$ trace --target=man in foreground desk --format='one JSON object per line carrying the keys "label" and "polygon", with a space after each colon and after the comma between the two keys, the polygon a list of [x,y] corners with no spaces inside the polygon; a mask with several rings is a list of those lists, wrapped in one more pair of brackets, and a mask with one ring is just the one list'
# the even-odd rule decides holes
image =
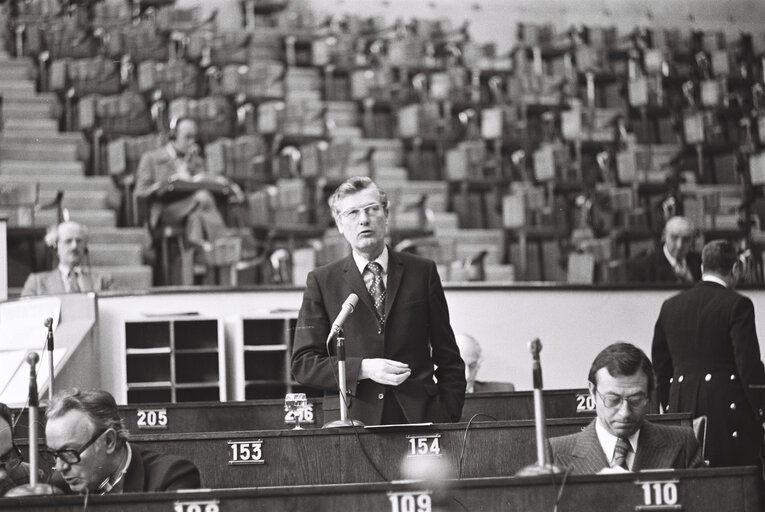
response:
{"label": "man in foreground desk", "polygon": [[153,452],[128,442],[123,422],[119,416],[114,398],[106,391],[80,391],[75,389],[61,392],[54,397],[46,412],[47,421],[45,430],[48,449],[43,451],[56,466],[51,482],[66,493],[93,493],[98,494],[164,491],[183,489],[195,489],[200,487],[200,475],[193,463],[180,457]]}
{"label": "man in foreground desk", "polygon": [[701,450],[691,428],[651,424],[644,418],[654,389],[654,373],[650,361],[643,351],[628,343],[618,342],[607,347],[597,355],[589,371],[588,382],[589,391],[596,405],[597,418],[580,433],[550,439],[555,464],[573,474],[590,474],[605,471],[635,471],[651,469],[678,469],[702,467],[703,463]]}
{"label": "man in foreground desk", "polygon": [[465,396],[465,371],[450,323],[448,309],[440,279],[434,262],[416,256],[391,251],[385,243],[389,206],[386,194],[370,178],[356,177],[342,183],[328,200],[335,222],[353,250],[352,255],[315,270],[309,274],[295,333],[292,370],[297,382],[326,391],[324,410],[326,420],[339,408],[336,359],[328,355],[325,343],[331,325],[349,294],[356,293],[361,300],[345,323],[349,417],[368,425],[420,422],[446,422],[459,420]]}

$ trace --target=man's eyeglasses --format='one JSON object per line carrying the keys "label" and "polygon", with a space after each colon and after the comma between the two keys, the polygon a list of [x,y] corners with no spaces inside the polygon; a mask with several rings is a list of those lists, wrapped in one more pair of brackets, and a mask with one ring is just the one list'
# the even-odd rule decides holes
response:
{"label": "man's eyeglasses", "polygon": [[59,450],[55,450],[48,448],[40,450],[42,454],[49,456],[53,462],[57,458],[70,465],[76,464],[81,461],[81,455],[105,433],[110,429],[106,429],[96,433],[87,443],[86,443],[78,450],[69,449]]}
{"label": "man's eyeglasses", "polygon": [[351,221],[354,221],[358,219],[362,211],[369,217],[374,217],[378,216],[382,214],[384,210],[382,205],[378,203],[374,203],[360,208],[353,208],[340,213],[339,216]]}
{"label": "man's eyeglasses", "polygon": [[0,468],[4,468],[6,470],[12,470],[19,466],[23,460],[23,456],[19,448],[13,442],[12,448],[2,455],[0,455]]}
{"label": "man's eyeglasses", "polygon": [[596,394],[600,397],[604,405],[608,408],[617,408],[621,406],[622,402],[626,401],[631,409],[643,408],[648,402],[649,400],[648,396],[642,393],[626,397],[609,393],[605,395],[601,394],[596,388],[595,390]]}

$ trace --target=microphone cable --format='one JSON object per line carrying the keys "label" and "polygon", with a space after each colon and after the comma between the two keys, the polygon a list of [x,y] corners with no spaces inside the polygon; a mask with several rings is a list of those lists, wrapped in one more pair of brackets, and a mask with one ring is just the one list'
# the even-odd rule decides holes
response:
{"label": "microphone cable", "polygon": [[[552,512],[559,512],[559,505],[563,495],[564,490],[566,486],[568,476],[570,475],[572,470],[572,466],[567,466],[561,481],[560,487],[557,491],[557,495],[554,507]],[[552,486],[555,491],[555,478],[553,474],[550,474],[552,481]]]}
{"label": "microphone cable", "polygon": [[494,421],[498,421],[497,418],[487,414],[481,413],[476,413],[471,417],[466,426],[462,438],[459,458],[458,461],[458,472],[457,479],[462,480],[463,465],[465,453],[467,442],[468,433],[473,421],[479,417],[485,417],[490,419]]}

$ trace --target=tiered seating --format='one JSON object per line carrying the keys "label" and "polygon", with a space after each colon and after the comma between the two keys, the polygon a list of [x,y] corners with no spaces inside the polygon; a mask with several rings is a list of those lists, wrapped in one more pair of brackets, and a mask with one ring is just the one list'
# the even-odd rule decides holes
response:
{"label": "tiered seating", "polygon": [[[505,57],[472,43],[465,27],[451,27],[448,21],[416,21],[384,28],[378,20],[349,17],[322,24],[301,7],[279,13],[248,12],[246,29],[223,31],[191,9],[151,8],[138,17],[116,0],[100,8],[89,31],[71,20],[45,21],[59,39],[79,30],[91,40],[92,55],[50,55],[45,82],[58,87],[71,127],[83,129],[93,145],[92,173],[129,178],[133,165],[107,166],[106,146],[117,139],[155,133],[161,138],[172,116],[186,114],[199,119],[202,142],[256,136],[263,142],[235,154],[233,142],[221,143],[227,152],[212,149],[215,170],[238,180],[260,208],[263,189],[283,179],[303,179],[307,187],[304,216],[295,220],[321,230],[331,224],[323,199],[344,176],[367,173],[386,185],[395,200],[392,239],[449,230],[438,252],[457,268],[477,262],[513,266],[479,272],[479,279],[528,280],[580,280],[567,274],[569,258],[588,253],[586,281],[609,282],[621,280],[624,260],[657,238],[667,214],[684,212],[683,199],[694,197],[679,188],[680,182],[709,186],[732,185],[738,189],[723,196],[740,198],[746,217],[727,219],[725,236],[758,240],[760,220],[761,200],[756,199],[763,182],[762,135],[755,129],[765,108],[765,85],[757,81],[758,37],[726,42],[720,34],[640,29],[621,35],[613,27],[578,27],[558,34],[551,26],[519,25],[517,46]],[[26,45],[44,54],[46,38],[27,23]],[[128,98],[144,100],[140,107],[118,108]],[[80,79],[105,66],[98,81]],[[273,215],[247,214],[239,219],[271,219]],[[487,235],[491,243],[477,244],[471,239]]]}

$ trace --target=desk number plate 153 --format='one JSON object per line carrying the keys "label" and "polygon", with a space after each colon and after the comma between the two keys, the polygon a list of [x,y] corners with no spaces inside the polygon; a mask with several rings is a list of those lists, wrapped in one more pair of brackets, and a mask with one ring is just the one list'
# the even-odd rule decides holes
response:
{"label": "desk number plate 153", "polygon": [[579,393],[575,395],[576,405],[576,413],[589,413],[595,411],[595,403],[591,395],[587,393]]}
{"label": "desk number plate 153", "polygon": [[430,491],[416,492],[389,492],[388,496],[391,507],[391,512],[432,512],[432,503]]}
{"label": "desk number plate 153", "polygon": [[262,448],[263,440],[247,440],[245,441],[228,441],[231,456],[228,462],[229,465],[239,465],[264,464]]}
{"label": "desk number plate 153", "polygon": [[137,409],[136,413],[137,429],[168,429],[168,417],[166,409],[162,408],[163,409]]}
{"label": "desk number plate 153", "polygon": [[[313,403],[308,402],[302,411],[299,411],[298,414],[301,424],[314,424],[314,407]],[[284,423],[290,425],[295,425],[295,417],[293,411],[286,411],[284,419]]]}
{"label": "desk number plate 153", "polygon": [[421,456],[433,456],[440,457],[441,450],[440,445],[440,434],[412,434],[407,436],[409,446],[408,457]]}
{"label": "desk number plate 153", "polygon": [[219,500],[206,500],[204,501],[178,501],[174,503],[174,512],[220,512]]}
{"label": "desk number plate 153", "polygon": [[678,503],[678,486],[679,480],[674,479],[672,480],[650,481],[636,481],[635,484],[641,487],[643,495],[643,505],[636,505],[635,511],[666,511],[683,510],[682,505]]}

